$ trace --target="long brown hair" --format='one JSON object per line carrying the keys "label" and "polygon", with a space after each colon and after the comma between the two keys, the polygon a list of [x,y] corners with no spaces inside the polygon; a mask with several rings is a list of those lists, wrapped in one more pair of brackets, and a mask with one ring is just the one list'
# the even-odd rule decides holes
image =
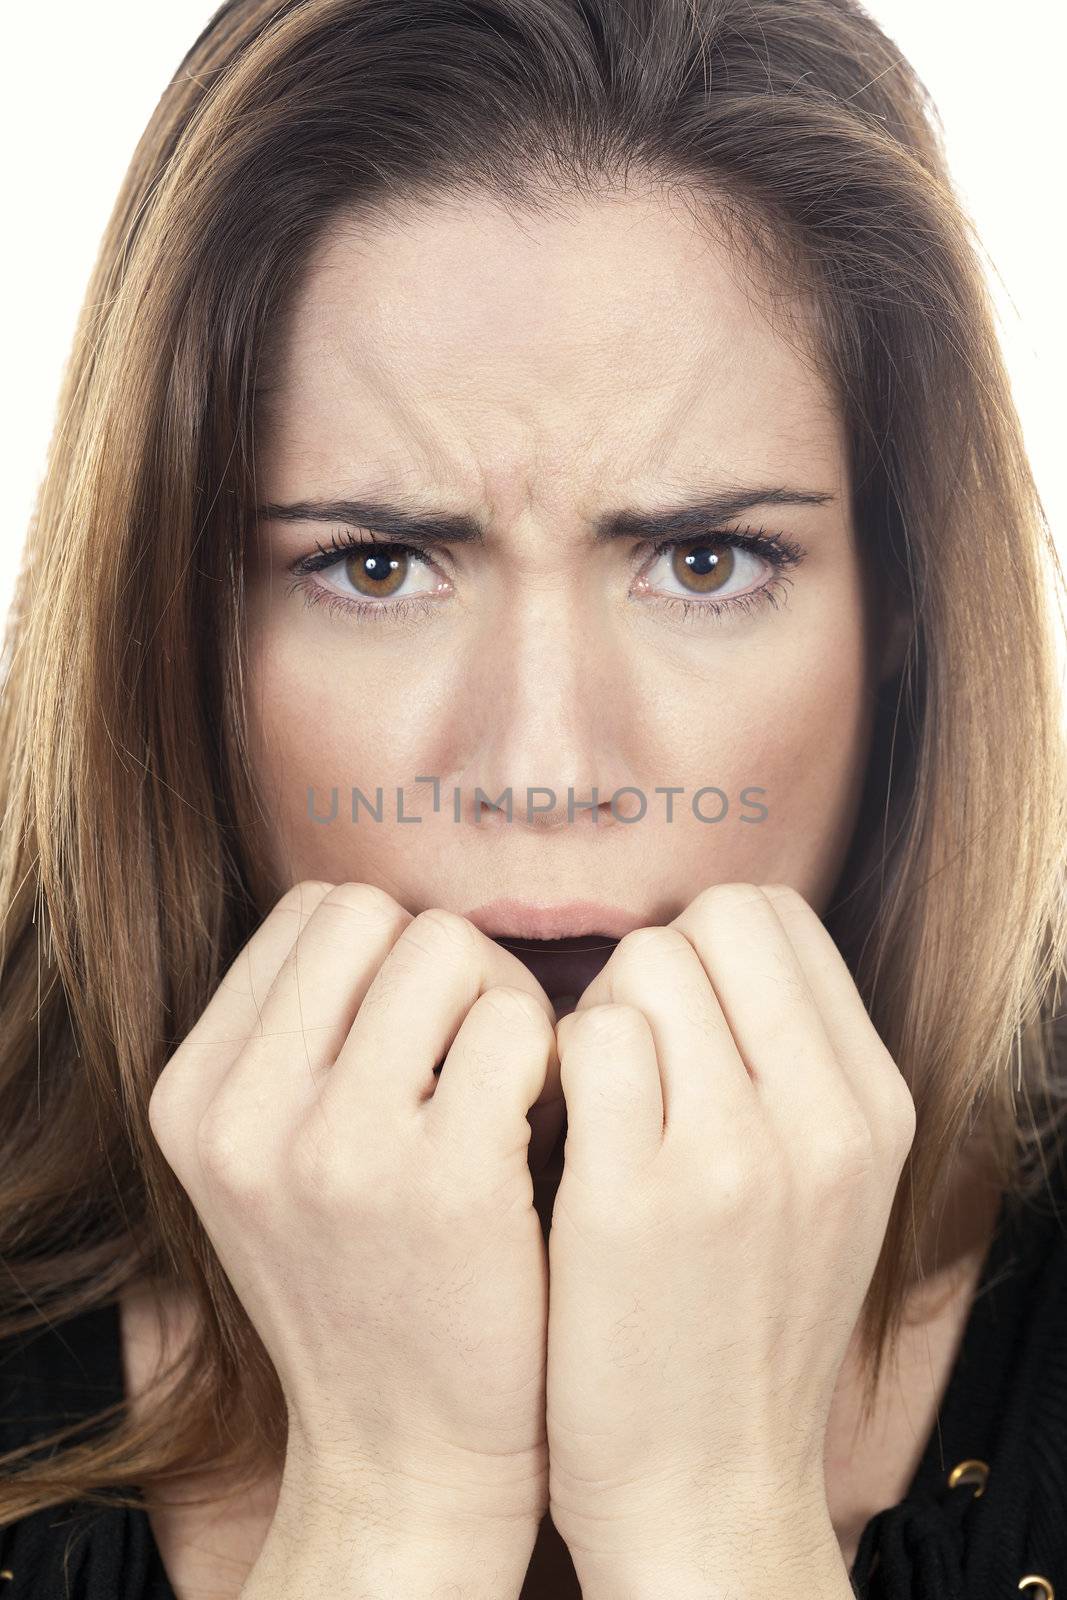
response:
{"label": "long brown hair", "polygon": [[930,98],[910,66],[855,0],[227,0],[176,70],[134,154],[89,282],[6,636],[2,707],[0,903],[0,1337],[113,1301],[136,1279],[181,1285],[199,1311],[196,1338],[167,1375],[167,1394],[134,1425],[121,1406],[99,1416],[91,1437],[61,1429],[46,1460],[4,1456],[0,1522],[75,1496],[155,1504],[182,1473],[214,1467],[249,1481],[285,1454],[285,1404],[274,1369],[150,1130],[145,1109],[155,1080],[269,905],[243,730],[241,555],[256,502],[253,446],[279,326],[312,248],[334,221],[473,188],[530,210],[639,181],[694,194],[740,249],[809,309],[808,332],[846,420],[854,523],[878,595],[905,605],[912,636],[901,670],[882,687],[859,827],[826,921],[916,1102],[917,1128],[862,1319],[869,1403],[956,1158],[980,1136],[1011,1203],[1041,1187],[1063,1150],[1065,1086],[1053,1028],[1067,951],[1064,875],[1067,768],[1057,663],[1064,580],[1024,450],[972,225],[950,185]]}

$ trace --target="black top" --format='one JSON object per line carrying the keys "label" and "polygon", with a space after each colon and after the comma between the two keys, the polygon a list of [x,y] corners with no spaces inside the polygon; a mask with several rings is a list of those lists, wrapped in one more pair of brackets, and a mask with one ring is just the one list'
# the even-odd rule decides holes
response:
{"label": "black top", "polygon": [[[855,1594],[865,1600],[1050,1600],[1067,1600],[1067,1183],[1060,1167],[1052,1187],[1017,1211],[1003,1199],[940,1411],[904,1500],[870,1519],[863,1533],[851,1575]],[[0,1600],[176,1600],[144,1509],[77,1503],[47,1509],[0,1529]],[[0,1451],[31,1440],[65,1417],[84,1415],[124,1396],[117,1303],[113,1302],[52,1327],[0,1343]],[[953,1469],[968,1461],[980,1463],[950,1485]],[[1045,1579],[1047,1586],[1019,1584],[1027,1577]]]}

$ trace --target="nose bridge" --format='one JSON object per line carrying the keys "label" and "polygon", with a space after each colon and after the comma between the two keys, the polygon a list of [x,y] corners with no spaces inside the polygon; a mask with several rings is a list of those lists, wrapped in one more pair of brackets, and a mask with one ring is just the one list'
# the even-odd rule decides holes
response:
{"label": "nose bridge", "polygon": [[[567,821],[568,791],[573,791],[576,821],[597,789],[597,803],[606,805],[614,789],[628,782],[618,733],[625,724],[625,690],[607,633],[590,614],[580,586],[528,576],[513,588],[495,620],[487,652],[489,688],[476,715],[468,751],[472,767],[468,782],[481,788],[490,802],[510,789],[516,818],[544,825]],[[527,819],[528,790],[552,790],[528,796],[536,811]]]}

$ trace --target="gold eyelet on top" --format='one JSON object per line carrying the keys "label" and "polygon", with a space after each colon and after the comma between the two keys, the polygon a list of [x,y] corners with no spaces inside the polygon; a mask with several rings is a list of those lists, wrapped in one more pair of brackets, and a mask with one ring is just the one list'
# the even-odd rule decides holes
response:
{"label": "gold eyelet on top", "polygon": [[976,1473],[979,1481],[973,1495],[976,1499],[983,1494],[990,1471],[988,1463],[978,1459],[965,1459],[956,1465],[948,1475],[947,1481],[950,1488],[956,1487],[959,1483],[973,1482]]}
{"label": "gold eyelet on top", "polygon": [[1042,1597],[1035,1597],[1035,1600],[1056,1600],[1053,1586],[1047,1578],[1039,1575],[1032,1574],[1023,1577],[1017,1586],[1019,1590],[1034,1585],[1040,1585],[1043,1592]]}
{"label": "gold eyelet on top", "polygon": [[13,1580],[14,1576],[13,1572],[9,1569],[0,1570],[0,1579],[8,1579]]}

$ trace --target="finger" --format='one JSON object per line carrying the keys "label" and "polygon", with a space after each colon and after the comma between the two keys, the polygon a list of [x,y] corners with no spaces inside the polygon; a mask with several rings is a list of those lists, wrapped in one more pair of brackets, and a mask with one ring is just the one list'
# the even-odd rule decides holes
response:
{"label": "finger", "polygon": [[580,1008],[561,1020],[556,1029],[562,1087],[567,1109],[565,1171],[602,1190],[629,1179],[655,1157],[662,1144],[664,1111],[656,1043],[646,1015],[633,1006],[607,1003]]}
{"label": "finger", "polygon": [[262,1006],[259,1037],[285,1045],[284,1061],[300,1068],[305,1076],[332,1063],[341,1048],[359,1008],[385,958],[406,927],[414,920],[411,914],[383,889],[369,883],[349,882],[335,886],[320,899],[280,967]]}
{"label": "finger", "polygon": [[205,1008],[159,1076],[150,1101],[153,1129],[172,1125],[191,1130],[196,1127],[247,1040],[261,1032],[263,1008],[272,985],[300,933],[333,885],[317,880],[303,880],[290,888],[270,911],[233,960]]}
{"label": "finger", "polygon": [[[373,1104],[382,1115],[402,1104],[413,1105],[435,1093],[434,1067],[444,1063],[466,1015],[477,999],[493,986],[513,986],[531,994],[553,1024],[555,1011],[541,986],[519,959],[457,913],[434,907],[416,916],[393,945],[373,980],[322,1089],[323,1107],[343,1117],[357,1114],[358,1108]],[[543,1102],[560,1093],[558,1080],[546,1082],[539,1098]]]}
{"label": "finger", "polygon": [[736,1045],[767,1114],[773,1118],[786,1138],[814,1118],[824,1118],[836,1106],[860,1114],[798,959],[771,902],[756,885],[740,883],[715,884],[696,897],[671,925],[686,935],[707,972]]}
{"label": "finger", "polygon": [[579,999],[579,1011],[603,1001],[635,1007],[645,1014],[653,1036],[661,1074],[665,1127],[706,1126],[709,1116],[725,1126],[752,1111],[752,1086],[705,966],[683,930],[674,925],[638,929],[622,937],[608,962]]}
{"label": "finger", "polygon": [[432,1134],[474,1163],[483,1158],[485,1152],[528,1152],[532,1130],[527,1114],[543,1092],[547,1077],[559,1075],[554,1026],[536,998],[526,988],[498,985],[488,988],[467,1011],[449,1051],[427,1111]]}
{"label": "finger", "polygon": [[350,882],[334,886],[319,900],[280,967],[261,1008],[260,1025],[237,1056],[219,1092],[225,1096],[227,1116],[235,1127],[254,1125],[265,1150],[289,1138],[298,1121],[321,1094],[321,1086],[342,1047],[361,1004],[386,956],[414,917],[391,896],[374,884]]}
{"label": "finger", "polygon": [[820,917],[799,892],[787,885],[761,886],[773,906],[813,996],[838,1063],[851,1085],[853,1094],[864,1109],[871,1128],[885,1127],[888,1132],[903,1123],[903,1132],[909,1143],[914,1130],[915,1108],[908,1085],[877,1030],[842,954]]}

